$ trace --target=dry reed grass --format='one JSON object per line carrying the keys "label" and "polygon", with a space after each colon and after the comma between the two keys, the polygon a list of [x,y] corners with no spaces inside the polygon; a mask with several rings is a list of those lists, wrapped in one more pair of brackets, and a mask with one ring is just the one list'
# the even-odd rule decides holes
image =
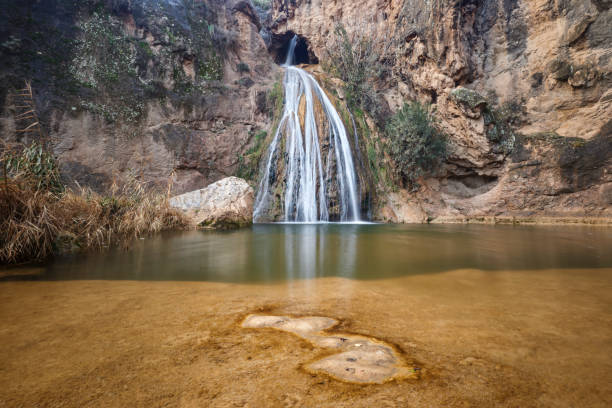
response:
{"label": "dry reed grass", "polygon": [[[48,181],[49,178],[56,180],[58,174],[56,168],[38,173],[32,171],[32,166],[16,167],[10,163],[20,162],[14,158],[23,158],[32,150],[30,146],[17,154],[11,149],[4,148],[0,157],[4,172],[0,177],[0,264],[13,264],[43,260],[59,252],[96,249],[117,245],[127,246],[133,239],[165,230],[184,228],[189,224],[184,216],[168,204],[169,194],[147,191],[143,183],[134,180],[121,186],[113,185],[108,195],[101,195],[87,188],[66,189]],[[40,149],[41,155],[34,158],[35,162],[45,161],[46,154]]]}

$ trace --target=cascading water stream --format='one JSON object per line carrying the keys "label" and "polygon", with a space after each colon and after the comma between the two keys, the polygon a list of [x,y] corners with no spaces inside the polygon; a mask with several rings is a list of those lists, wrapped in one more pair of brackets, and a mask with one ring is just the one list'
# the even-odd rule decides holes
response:
{"label": "cascading water stream", "polygon": [[[360,207],[358,189],[358,182],[347,132],[338,113],[325,93],[313,76],[298,67],[292,66],[297,40],[297,35],[291,41],[284,67],[286,71],[284,79],[285,101],[283,113],[268,153],[264,175],[261,181],[255,203],[254,217],[255,223],[265,219],[276,198],[272,188],[278,174],[277,162],[281,160],[285,173],[283,207],[284,211],[283,222],[326,222],[330,220],[330,206],[337,206],[335,217],[344,222],[353,222],[360,221]],[[320,108],[326,119],[327,138],[320,138],[315,106]],[[322,142],[328,145],[327,156],[323,155]],[[284,152],[280,150],[284,141]],[[334,189],[333,198],[329,192]]]}

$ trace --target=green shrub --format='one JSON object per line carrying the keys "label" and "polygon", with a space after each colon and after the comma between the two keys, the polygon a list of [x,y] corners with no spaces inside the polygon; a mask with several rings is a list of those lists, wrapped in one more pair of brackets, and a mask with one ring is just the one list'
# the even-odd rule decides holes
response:
{"label": "green shrub", "polygon": [[250,72],[250,68],[249,65],[243,62],[241,62],[237,65],[237,69],[239,73],[246,73]]}
{"label": "green shrub", "polygon": [[430,108],[417,102],[412,102],[409,104],[405,104],[390,120],[385,129],[389,141],[390,153],[396,165],[396,173],[406,184],[414,189],[418,186],[417,181],[420,176],[434,173],[436,168],[446,157],[446,136],[436,127],[436,118]]}
{"label": "green shrub", "polygon": [[58,166],[54,156],[46,150],[38,142],[34,142],[29,146],[25,146],[20,152],[13,152],[7,149],[3,149],[1,162],[3,162],[4,168],[4,178],[19,178],[23,180],[27,180],[36,190],[47,190],[56,193],[62,192],[64,188],[60,180],[60,174]]}
{"label": "green shrub", "polygon": [[483,113],[487,137],[488,139],[496,144],[494,152],[498,153],[509,154],[514,150],[516,138],[516,130],[522,124],[525,113],[525,104],[523,100],[518,101],[514,100],[507,102],[496,108],[493,107],[493,104],[489,103]]}
{"label": "green shrub", "polygon": [[253,0],[254,5],[264,10],[269,10],[272,6],[272,0]]}
{"label": "green shrub", "polygon": [[144,55],[149,58],[153,57],[154,55],[153,51],[147,41],[138,41],[137,44]]}

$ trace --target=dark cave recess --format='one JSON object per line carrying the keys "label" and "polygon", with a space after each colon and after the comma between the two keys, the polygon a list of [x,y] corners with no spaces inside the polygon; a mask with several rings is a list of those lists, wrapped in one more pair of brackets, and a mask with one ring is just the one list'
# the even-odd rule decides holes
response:
{"label": "dark cave recess", "polygon": [[[269,50],[278,65],[285,63],[291,40],[297,34],[292,31],[288,31],[281,34],[272,34],[270,41]],[[298,39],[295,50],[294,59],[294,65],[307,64],[318,64],[319,60],[312,50],[310,49],[308,40],[304,37],[298,35]]]}

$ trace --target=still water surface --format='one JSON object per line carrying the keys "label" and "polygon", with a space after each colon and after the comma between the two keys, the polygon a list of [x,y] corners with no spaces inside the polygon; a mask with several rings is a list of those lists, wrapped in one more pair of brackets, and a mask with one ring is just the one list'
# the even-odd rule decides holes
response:
{"label": "still water surface", "polygon": [[268,224],[231,232],[212,232],[196,231],[168,234],[138,241],[130,251],[115,250],[101,254],[82,255],[59,258],[35,276],[25,274],[21,279],[66,280],[72,279],[209,281],[244,283],[277,282],[333,276],[364,280],[389,278],[467,268],[479,269],[492,272],[498,270],[539,270],[543,269],[612,267],[612,229],[604,227],[558,226],[431,225],[319,224],[308,225],[290,224]]}

